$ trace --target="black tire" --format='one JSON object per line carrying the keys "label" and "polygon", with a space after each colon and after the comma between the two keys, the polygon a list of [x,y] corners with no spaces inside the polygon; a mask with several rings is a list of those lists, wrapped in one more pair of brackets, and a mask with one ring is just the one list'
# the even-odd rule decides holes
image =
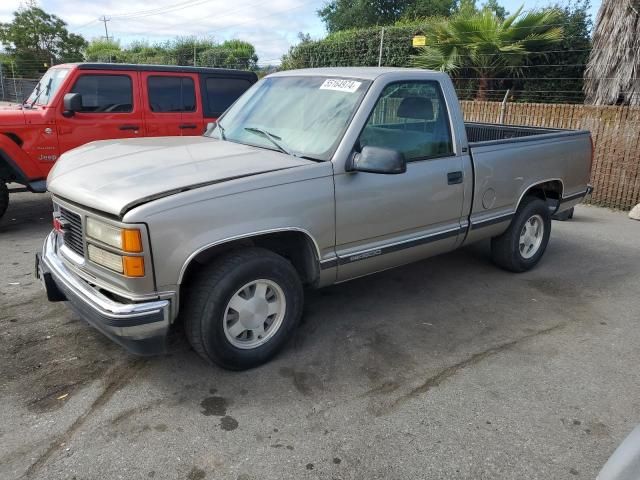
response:
{"label": "black tire", "polygon": [[[187,287],[181,313],[187,338],[196,352],[206,360],[229,370],[242,370],[258,366],[270,360],[284,345],[299,322],[302,313],[304,298],[302,284],[294,267],[284,258],[268,250],[259,248],[247,248],[241,250],[233,251],[201,269]],[[271,338],[261,345],[248,349],[239,348],[233,345],[226,336],[224,327],[226,308],[232,297],[245,285],[259,279],[265,279],[276,283],[283,292],[286,306],[282,322]]]}
{"label": "black tire", "polygon": [[5,214],[9,204],[9,193],[8,188],[4,180],[0,180],[0,219]]}
{"label": "black tire", "polygon": [[[515,273],[527,271],[534,267],[543,256],[549,240],[551,229],[551,218],[546,202],[536,197],[525,197],[521,203],[508,229],[501,235],[491,239],[491,251],[493,262],[502,268]],[[525,258],[520,250],[520,236],[526,222],[536,215],[541,216],[544,229],[541,242],[536,252],[529,258]]]}
{"label": "black tire", "polygon": [[569,209],[560,213],[558,213],[552,216],[553,221],[554,220],[561,221],[565,221],[569,220],[573,218],[574,211],[573,207]]}

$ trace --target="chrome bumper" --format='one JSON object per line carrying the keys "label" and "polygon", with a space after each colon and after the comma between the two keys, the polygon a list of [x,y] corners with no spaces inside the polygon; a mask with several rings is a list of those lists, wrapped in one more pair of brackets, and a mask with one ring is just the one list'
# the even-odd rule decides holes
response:
{"label": "chrome bumper", "polygon": [[53,231],[44,242],[42,254],[36,256],[36,275],[42,282],[50,301],[66,300],[81,317],[114,341],[133,353],[143,355],[161,353],[166,351],[165,345],[170,323],[170,300],[157,300],[135,303],[121,303],[109,298],[67,268],[57,254],[55,235]]}

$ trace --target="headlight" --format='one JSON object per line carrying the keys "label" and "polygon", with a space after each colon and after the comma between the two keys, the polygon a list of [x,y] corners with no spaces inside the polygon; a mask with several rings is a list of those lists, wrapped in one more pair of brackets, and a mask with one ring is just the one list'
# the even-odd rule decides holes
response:
{"label": "headlight", "polygon": [[95,263],[118,273],[123,274],[128,277],[143,277],[145,273],[143,257],[137,256],[123,256],[108,251],[91,244],[88,244],[88,252],[89,260]]}
{"label": "headlight", "polygon": [[86,222],[86,233],[88,237],[99,241],[111,246],[127,252],[136,253],[142,252],[142,243],[140,230],[136,229],[125,229],[113,226],[89,217]]}
{"label": "headlight", "polygon": [[123,273],[123,257],[90,244],[88,246],[88,256],[91,261],[97,264],[119,273]]}

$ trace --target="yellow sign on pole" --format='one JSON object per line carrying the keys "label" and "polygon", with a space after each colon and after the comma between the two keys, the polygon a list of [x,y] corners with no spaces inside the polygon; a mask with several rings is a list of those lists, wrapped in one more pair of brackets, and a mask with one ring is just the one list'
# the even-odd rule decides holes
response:
{"label": "yellow sign on pole", "polygon": [[426,46],[426,37],[423,35],[417,35],[413,37],[412,41],[413,47],[417,47]]}

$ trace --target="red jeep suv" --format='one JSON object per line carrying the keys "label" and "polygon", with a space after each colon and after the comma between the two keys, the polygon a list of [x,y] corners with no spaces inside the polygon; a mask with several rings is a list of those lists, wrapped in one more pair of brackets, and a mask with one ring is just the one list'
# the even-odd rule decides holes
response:
{"label": "red jeep suv", "polygon": [[9,200],[8,182],[23,184],[31,192],[42,192],[46,191],[46,177],[53,164],[62,153],[91,141],[109,139],[162,136],[198,135],[258,79],[254,72],[210,68],[117,64],[82,63],[58,65],[47,71],[31,94],[22,105],[0,109],[0,217],[5,213]]}

